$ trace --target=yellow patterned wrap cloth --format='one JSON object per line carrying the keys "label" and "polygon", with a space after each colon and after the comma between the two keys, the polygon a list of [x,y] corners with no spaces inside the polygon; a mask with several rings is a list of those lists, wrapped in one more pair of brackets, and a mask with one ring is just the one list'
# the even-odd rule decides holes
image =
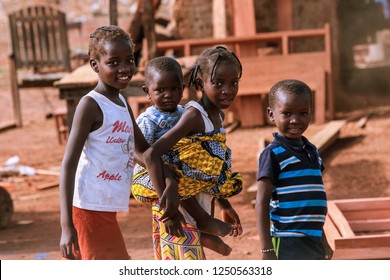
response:
{"label": "yellow patterned wrap cloth", "polygon": [[[185,199],[201,192],[205,192],[212,196],[219,198],[227,198],[236,195],[242,191],[242,174],[231,171],[231,151],[226,145],[226,134],[223,129],[219,129],[212,132],[196,134],[182,139],[168,152],[164,154],[162,158],[164,162],[175,165],[181,174],[179,185],[179,199]],[[134,168],[134,175],[132,189],[132,194],[138,202],[145,204],[150,204],[159,198],[151,183],[147,170],[138,165]]]}

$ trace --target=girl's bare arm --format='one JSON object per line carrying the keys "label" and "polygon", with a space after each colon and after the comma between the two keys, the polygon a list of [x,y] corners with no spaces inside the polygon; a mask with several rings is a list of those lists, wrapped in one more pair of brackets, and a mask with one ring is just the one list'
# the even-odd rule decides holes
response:
{"label": "girl's bare arm", "polygon": [[102,113],[96,102],[91,98],[83,98],[77,106],[75,113],[62,164],[59,189],[60,193],[60,200],[61,222],[62,231],[60,245],[62,256],[70,259],[74,258],[72,251],[72,246],[74,245],[76,249],[78,248],[77,235],[73,225],[72,214],[72,207],[74,188],[75,175],[79,159],[85,142],[90,132],[98,128],[102,120]]}

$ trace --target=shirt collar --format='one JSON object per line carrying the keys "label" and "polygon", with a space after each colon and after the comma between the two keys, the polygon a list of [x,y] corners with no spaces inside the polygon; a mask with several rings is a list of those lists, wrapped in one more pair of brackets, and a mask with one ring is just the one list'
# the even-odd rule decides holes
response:
{"label": "shirt collar", "polygon": [[289,147],[295,150],[302,150],[306,148],[316,149],[316,147],[311,143],[309,141],[306,137],[302,136],[302,144],[298,142],[281,135],[276,132],[274,132],[273,135],[276,141],[280,142],[280,143]]}

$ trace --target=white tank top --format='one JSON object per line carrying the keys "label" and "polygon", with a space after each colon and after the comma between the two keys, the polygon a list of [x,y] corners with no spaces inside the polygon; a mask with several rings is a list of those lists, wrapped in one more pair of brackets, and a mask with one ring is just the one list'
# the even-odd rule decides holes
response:
{"label": "white tank top", "polygon": [[129,201],[132,183],[134,162],[134,133],[133,124],[123,95],[118,95],[126,107],[120,106],[114,103],[104,96],[95,91],[92,91],[85,96],[92,97],[100,107],[103,114],[103,122],[101,128],[89,133],[80,157],[76,173],[73,205],[83,209],[99,211],[120,212],[124,212],[128,211]]}
{"label": "white tank top", "polygon": [[214,130],[214,126],[211,120],[209,119],[208,114],[205,110],[198,102],[194,101],[190,101],[185,105],[185,109],[187,109],[191,107],[195,107],[201,113],[204,123],[205,127],[205,131],[203,132],[210,132]]}

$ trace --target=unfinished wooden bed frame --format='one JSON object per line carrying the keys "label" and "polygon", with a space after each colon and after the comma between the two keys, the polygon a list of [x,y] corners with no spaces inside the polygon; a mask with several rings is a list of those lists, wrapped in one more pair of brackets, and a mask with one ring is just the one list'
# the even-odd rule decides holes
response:
{"label": "unfinished wooden bed frame", "polygon": [[347,259],[351,260],[358,259],[390,259],[390,197],[382,197],[378,198],[363,198],[355,199],[333,200],[328,201],[328,216],[325,225],[325,230],[328,240],[334,251],[333,259]]}
{"label": "unfinished wooden bed frame", "polygon": [[[324,28],[304,30],[294,30],[260,33],[254,35],[219,38],[188,39],[158,42],[157,47],[159,51],[170,50],[180,51],[186,57],[198,54],[203,48],[218,45],[225,45],[239,56],[243,69],[243,73],[239,91],[235,103],[235,110],[243,127],[248,127],[266,124],[265,117],[266,106],[265,99],[267,94],[273,84],[282,79],[301,79],[311,87],[315,94],[314,106],[315,110],[314,120],[318,125],[334,118],[331,52],[331,42],[330,25],[325,23]],[[301,39],[318,38],[322,41],[322,49],[315,51],[294,52],[294,48]],[[254,47],[258,51],[254,54],[245,51]],[[270,45],[276,46],[271,53],[266,53]]]}

